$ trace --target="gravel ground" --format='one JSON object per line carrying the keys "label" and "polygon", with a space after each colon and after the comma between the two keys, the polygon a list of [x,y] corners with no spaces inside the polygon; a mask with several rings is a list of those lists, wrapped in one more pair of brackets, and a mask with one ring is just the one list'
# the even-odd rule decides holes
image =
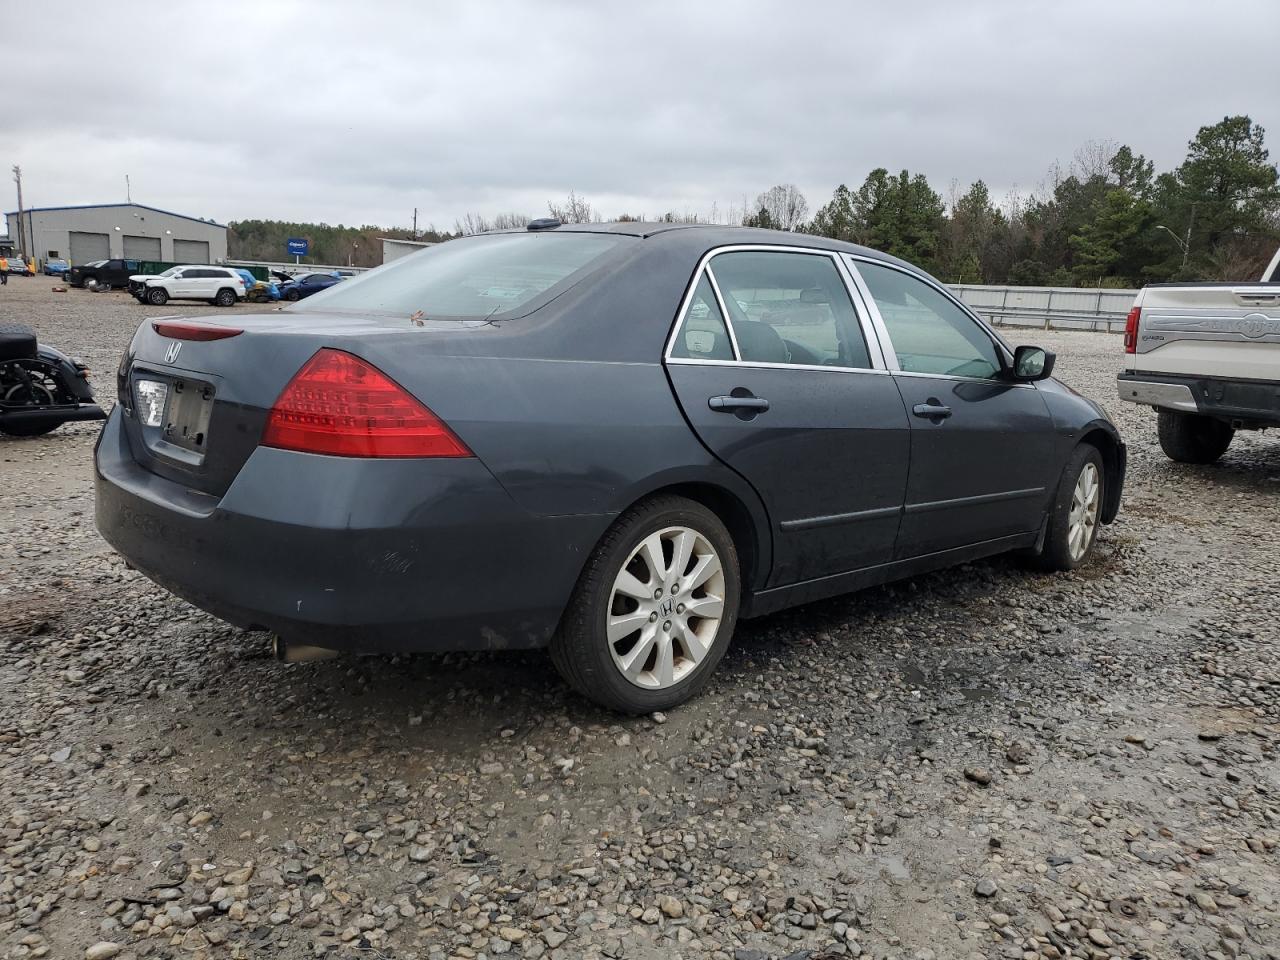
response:
{"label": "gravel ground", "polygon": [[[1130,445],[1130,475],[1121,521],[1104,531],[1094,563],[1074,575],[1035,576],[1004,560],[980,563],[745,623],[707,695],[670,715],[620,721],[568,693],[542,654],[353,658],[284,667],[270,659],[266,637],[238,632],[168,596],[115,558],[93,530],[90,461],[96,425],[70,425],[42,440],[0,440],[0,957],[381,958],[790,958],[1280,957],[1280,652],[1274,572],[1280,567],[1280,443],[1246,434],[1215,468],[1172,465],[1155,446],[1153,414],[1112,400],[1121,347],[1115,335],[1025,333],[1059,352],[1059,375],[1113,410]],[[45,339],[86,359],[106,395],[120,354],[141,317],[207,307],[141,308],[123,294],[49,293],[50,281],[16,279],[0,291],[0,320],[31,321]]]}

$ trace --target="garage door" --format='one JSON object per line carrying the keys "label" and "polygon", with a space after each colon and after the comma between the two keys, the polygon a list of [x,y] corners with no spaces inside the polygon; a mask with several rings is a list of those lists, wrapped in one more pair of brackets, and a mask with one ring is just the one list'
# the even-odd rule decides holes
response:
{"label": "garage door", "polygon": [[161,240],[157,237],[142,237],[125,235],[123,239],[123,247],[124,257],[128,259],[159,261],[161,257]]}
{"label": "garage door", "polygon": [[183,240],[175,238],[173,242],[174,254],[174,261],[183,264],[206,264],[210,262],[209,255],[209,243],[205,241],[199,241]]}
{"label": "garage door", "polygon": [[77,232],[70,232],[69,236],[70,250],[70,262],[74,265],[80,265],[93,261],[110,258],[109,236],[104,234]]}

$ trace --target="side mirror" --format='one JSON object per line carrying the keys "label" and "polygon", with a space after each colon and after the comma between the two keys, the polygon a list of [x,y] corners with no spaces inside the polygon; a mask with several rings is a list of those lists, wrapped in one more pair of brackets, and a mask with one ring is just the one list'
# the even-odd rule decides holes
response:
{"label": "side mirror", "polygon": [[1032,382],[1048,378],[1053,370],[1056,358],[1055,354],[1037,346],[1023,345],[1015,349],[1012,373],[1013,379],[1024,382]]}

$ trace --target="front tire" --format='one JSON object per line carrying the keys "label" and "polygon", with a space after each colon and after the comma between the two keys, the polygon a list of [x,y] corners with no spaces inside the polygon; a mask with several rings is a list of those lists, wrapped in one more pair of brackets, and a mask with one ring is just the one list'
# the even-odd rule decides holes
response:
{"label": "front tire", "polygon": [[1234,428],[1211,417],[1162,409],[1158,413],[1158,435],[1161,448],[1170,459],[1180,463],[1199,464],[1210,464],[1215,462],[1226,452],[1234,436]]}
{"label": "front tire", "polygon": [[297,290],[289,290],[284,295],[283,299],[294,303],[300,299],[300,295]]}
{"label": "front tire", "polygon": [[236,305],[237,298],[235,292],[228,288],[223,288],[218,291],[213,301],[214,305],[223,308]]}
{"label": "front tire", "polygon": [[157,306],[163,306],[168,302],[169,298],[167,291],[162,288],[152,288],[145,293],[146,301],[151,304]]}
{"label": "front tire", "polygon": [[1087,562],[1095,545],[1105,493],[1105,473],[1101,453],[1090,444],[1082,444],[1075,449],[1064,469],[1050,510],[1042,550],[1033,559],[1034,565],[1042,570],[1059,572],[1073,570]]}
{"label": "front tire", "polygon": [[675,707],[701,692],[727,649],[736,624],[740,595],[739,562],[732,538],[719,518],[703,505],[677,496],[662,496],[634,506],[615,522],[591,555],[570,600],[550,649],[554,665],[571,687],[603,707],[627,714],[644,714]]}

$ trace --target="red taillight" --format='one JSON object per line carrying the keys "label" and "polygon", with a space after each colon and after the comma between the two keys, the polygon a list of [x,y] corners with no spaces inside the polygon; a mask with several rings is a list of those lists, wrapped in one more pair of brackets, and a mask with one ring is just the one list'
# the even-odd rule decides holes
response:
{"label": "red taillight", "polygon": [[169,338],[196,341],[213,341],[237,336],[243,333],[242,329],[215,325],[178,321],[153,321],[152,326],[156,333]]}
{"label": "red taillight", "polygon": [[1140,307],[1134,306],[1128,314],[1126,320],[1124,339],[1124,346],[1125,352],[1131,354],[1136,353],[1137,338],[1141,311]]}
{"label": "red taillight", "polygon": [[469,457],[474,455],[428,408],[374,366],[347,352],[325,348],[318,350],[286,386],[271,410],[262,440],[264,446],[328,455],[381,458]]}

